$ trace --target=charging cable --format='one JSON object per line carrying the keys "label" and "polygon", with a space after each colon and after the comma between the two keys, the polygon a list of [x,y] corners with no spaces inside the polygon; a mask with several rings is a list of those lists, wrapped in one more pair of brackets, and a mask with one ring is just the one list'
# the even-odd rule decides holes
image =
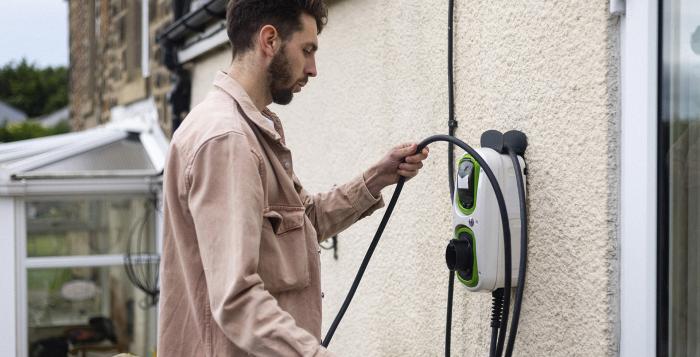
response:
{"label": "charging cable", "polygon": [[520,135],[512,132],[506,132],[503,136],[504,144],[513,164],[515,172],[516,181],[519,199],[519,206],[521,233],[519,263],[518,282],[513,310],[512,322],[507,346],[505,352],[506,357],[511,357],[513,351],[518,328],[525,282],[527,262],[528,228],[528,224],[524,182],[519,160],[517,156],[524,154],[525,147],[519,146],[524,143],[523,138],[516,138],[516,140],[512,140],[514,135]]}
{"label": "charging cable", "polygon": [[[490,182],[495,194],[500,213],[503,232],[505,266],[504,277],[504,287],[503,306],[509,307],[511,280],[511,235],[509,221],[503,193],[495,176],[488,164],[476,151],[467,144],[457,138],[446,135],[435,135],[427,138],[418,144],[417,153],[421,152],[423,148],[434,142],[443,141],[456,145],[471,155],[479,164]],[[397,183],[393,194],[378,228],[364,258],[348,293],[337,315],[331,325],[322,343],[324,347],[328,346],[338,326],[349,306],[363,276],[367,266],[392,213],[405,182],[405,177],[400,177]],[[500,326],[501,333],[498,339],[502,350],[509,310],[505,308]]]}

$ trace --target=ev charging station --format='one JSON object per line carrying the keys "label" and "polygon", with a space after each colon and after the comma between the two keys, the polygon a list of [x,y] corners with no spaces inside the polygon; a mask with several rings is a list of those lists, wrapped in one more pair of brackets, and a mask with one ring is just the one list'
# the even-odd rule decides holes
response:
{"label": "ev charging station", "polygon": [[[527,147],[527,139],[524,133],[514,130],[502,133],[492,129],[483,133],[481,139],[481,148],[475,149],[451,135],[433,135],[419,143],[416,152],[420,152],[432,142],[443,141],[456,145],[467,152],[457,161],[455,178],[451,167],[450,173],[455,183],[452,193],[453,236],[448,242],[444,257],[450,274],[448,292],[445,356],[450,356],[452,302],[455,274],[467,292],[491,292],[493,296],[490,357],[511,356],[515,345],[525,280],[527,249],[527,218],[525,182],[526,171],[523,156]],[[342,306],[322,342],[323,347],[328,346],[358,287],[367,266],[392,213],[405,182],[405,178],[400,177],[383,217]],[[511,291],[514,286],[516,290],[508,342],[506,345]],[[519,232],[520,240],[511,239],[511,232]]]}
{"label": "ev charging station", "polygon": [[[446,260],[449,269],[457,271],[456,277],[470,291],[490,291],[504,287],[504,266],[505,262],[503,242],[503,232],[499,219],[499,209],[494,191],[487,177],[482,172],[479,164],[470,154],[466,154],[458,161],[456,184],[453,199],[453,226],[454,236],[446,251]],[[520,232],[521,220],[518,202],[518,191],[514,166],[508,155],[502,154],[491,148],[482,148],[476,150],[489,164],[501,186],[507,209],[511,232]],[[511,241],[512,261],[511,286],[517,286],[517,277],[519,273],[520,243],[517,239]],[[525,177],[524,169],[525,165],[523,158],[519,156],[520,174]]]}

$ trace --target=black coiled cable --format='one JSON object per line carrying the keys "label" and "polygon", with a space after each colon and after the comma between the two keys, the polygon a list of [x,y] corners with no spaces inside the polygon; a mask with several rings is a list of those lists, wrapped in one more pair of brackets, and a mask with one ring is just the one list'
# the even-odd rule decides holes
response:
{"label": "black coiled cable", "polygon": [[125,246],[125,252],[123,265],[128,279],[131,283],[146,295],[146,299],[140,303],[140,307],[145,309],[157,305],[159,296],[159,257],[152,257],[153,252],[150,251],[149,246],[150,231],[154,218],[155,213],[158,209],[158,200],[154,193],[154,196],[145,202],[143,216],[134,223],[128,233]]}
{"label": "black coiled cable", "polygon": [[503,300],[504,292],[502,288],[498,288],[492,292],[492,308],[491,323],[492,333],[491,338],[490,351],[489,355],[492,357],[496,355],[497,351],[496,352],[498,332],[501,325],[501,319],[503,311]]}

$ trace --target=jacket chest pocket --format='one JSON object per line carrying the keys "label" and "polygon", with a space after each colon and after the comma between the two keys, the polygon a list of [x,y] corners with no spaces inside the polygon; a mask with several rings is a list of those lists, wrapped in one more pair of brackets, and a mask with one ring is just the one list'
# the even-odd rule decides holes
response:
{"label": "jacket chest pocket", "polygon": [[271,206],[265,211],[264,215],[258,272],[262,279],[265,287],[270,293],[276,293],[304,288],[308,286],[310,282],[308,256],[308,250],[304,225],[305,219],[305,212],[304,207],[293,207]]}

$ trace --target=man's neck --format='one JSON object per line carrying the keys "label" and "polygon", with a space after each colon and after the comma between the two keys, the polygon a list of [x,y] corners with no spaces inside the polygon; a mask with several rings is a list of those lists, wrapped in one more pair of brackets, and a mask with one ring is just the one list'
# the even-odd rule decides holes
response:
{"label": "man's neck", "polygon": [[229,66],[228,75],[237,81],[241,85],[253,102],[256,108],[262,112],[272,102],[267,83],[267,74],[263,67],[252,63],[250,58],[246,58],[236,60]]}

